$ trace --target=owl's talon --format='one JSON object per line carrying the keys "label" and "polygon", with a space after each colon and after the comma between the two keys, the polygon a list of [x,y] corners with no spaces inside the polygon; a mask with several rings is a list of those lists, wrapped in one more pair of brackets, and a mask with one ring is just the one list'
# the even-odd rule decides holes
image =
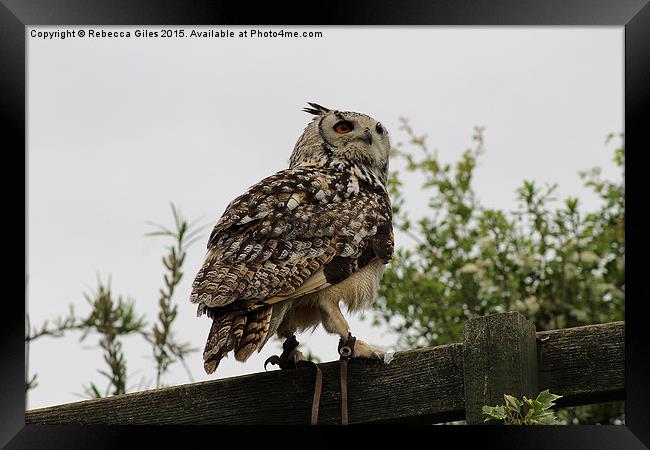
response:
{"label": "owl's talon", "polygon": [[267,359],[264,364],[264,368],[266,372],[267,370],[267,366],[270,362],[273,365],[281,365],[280,357],[276,355],[273,355]]}
{"label": "owl's talon", "polygon": [[294,334],[283,343],[283,351],[280,356],[274,355],[270,357],[265,361],[264,367],[266,371],[267,364],[278,365],[281,370],[292,369],[306,365],[305,363],[310,363],[310,361],[305,360],[301,352],[296,349],[299,344]]}
{"label": "owl's talon", "polygon": [[276,355],[273,355],[266,360],[264,364],[265,371],[267,370],[266,368],[267,364],[271,363],[270,364],[279,366],[281,370],[290,369],[296,368],[296,364],[293,358],[283,352],[280,356]]}

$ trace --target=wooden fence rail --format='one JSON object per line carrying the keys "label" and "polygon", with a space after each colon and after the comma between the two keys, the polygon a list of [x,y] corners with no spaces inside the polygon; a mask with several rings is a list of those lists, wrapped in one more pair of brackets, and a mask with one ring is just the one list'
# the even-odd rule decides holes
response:
{"label": "wooden fence rail", "polygon": [[[348,367],[349,423],[378,423],[387,422],[436,423],[464,419],[471,424],[482,423],[481,406],[502,403],[502,394],[535,396],[541,389],[565,396],[557,402],[558,406],[572,406],[624,399],[624,322],[620,322],[540,332],[519,313],[511,312],[472,319],[465,324],[464,342],[396,353],[390,364],[366,360],[351,360]],[[302,368],[288,371],[275,371],[146,391],[26,411],[26,424],[309,424],[315,377],[314,369]],[[318,424],[340,424],[340,383],[338,362],[318,364],[324,373]]]}

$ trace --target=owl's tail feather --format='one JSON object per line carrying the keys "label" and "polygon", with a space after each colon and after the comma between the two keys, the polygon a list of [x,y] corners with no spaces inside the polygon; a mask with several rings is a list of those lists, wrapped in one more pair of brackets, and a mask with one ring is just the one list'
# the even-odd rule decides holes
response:
{"label": "owl's tail feather", "polygon": [[265,343],[265,339],[269,331],[273,306],[269,305],[248,313],[246,320],[246,325],[241,338],[237,346],[235,353],[235,359],[241,362],[245,362],[256,349]]}
{"label": "owl's tail feather", "polygon": [[219,314],[209,310],[209,315],[214,319],[209,333],[203,355],[204,367],[207,374],[213,373],[217,368],[221,359],[231,351],[235,351],[236,361],[245,362],[264,340],[269,330],[272,306],[264,306],[252,311],[230,311]]}
{"label": "owl's tail feather", "polygon": [[240,337],[245,325],[246,316],[237,312],[233,311],[221,314],[211,314],[213,321],[207,340],[203,355],[205,373],[212,374],[216,369],[221,359],[229,353],[233,349],[236,344],[236,336]]}

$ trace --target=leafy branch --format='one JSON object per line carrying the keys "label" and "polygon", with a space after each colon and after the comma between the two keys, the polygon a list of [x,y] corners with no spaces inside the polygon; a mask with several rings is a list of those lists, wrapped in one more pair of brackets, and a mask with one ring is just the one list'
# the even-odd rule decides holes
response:
{"label": "leafy branch", "polygon": [[510,395],[504,393],[504,404],[495,406],[482,406],[483,414],[487,416],[484,421],[495,420],[501,421],[507,425],[556,425],[560,423],[551,407],[555,405],[555,401],[563,396],[550,393],[548,389],[539,393],[536,399],[529,399],[524,395],[522,401]]}
{"label": "leafy branch", "polygon": [[[100,335],[99,345],[104,351],[103,359],[109,367],[109,371],[99,370],[100,374],[107,378],[109,383],[105,395],[117,395],[126,393],[127,369],[121,342],[118,337],[141,332],[146,325],[144,316],[137,317],[135,310],[135,302],[131,299],[123,299],[120,295],[115,301],[110,288],[110,280],[105,287],[99,279],[97,292],[83,295],[91,307],[91,313],[82,323],[83,334],[79,340],[83,341],[91,331]],[[96,386],[91,382],[90,387],[95,397],[99,396]]]}
{"label": "leafy branch", "polygon": [[67,316],[63,317],[59,317],[55,319],[53,325],[47,320],[42,324],[40,328],[36,327],[29,329],[29,325],[27,334],[24,341],[29,342],[45,336],[56,337],[62,337],[65,331],[83,329],[83,321],[79,320],[75,315],[72,303],[69,307],[69,312]]}
{"label": "leafy branch", "polygon": [[146,235],[170,237],[174,240],[174,244],[167,247],[167,254],[161,259],[167,271],[164,275],[164,287],[160,289],[158,322],[154,323],[151,333],[144,336],[153,346],[153,352],[156,365],[156,386],[161,387],[161,377],[168,371],[171,364],[178,360],[184,365],[190,379],[192,379],[191,373],[185,362],[185,358],[188,354],[197,350],[186,343],[176,343],[171,328],[172,324],[176,318],[178,306],[172,303],[172,297],[183,275],[181,268],[185,260],[187,248],[197,240],[202,228],[195,228],[193,224],[188,224],[180,215],[176,207],[171,203],[175,229],[171,230],[161,225],[150,223],[158,229]]}
{"label": "leafy branch", "polygon": [[[131,334],[138,334],[152,345],[156,364],[156,373],[157,387],[161,386],[161,378],[168,370],[170,365],[177,361],[182,363],[191,381],[193,381],[189,368],[185,362],[186,355],[197,350],[186,343],[180,343],[175,340],[172,331],[172,326],[177,316],[177,305],[172,304],[172,297],[183,275],[182,269],[188,247],[196,241],[200,230],[195,228],[182,217],[176,207],[171,204],[175,229],[171,230],[159,225],[157,230],[147,234],[151,236],[166,236],[174,238],[174,245],[167,247],[167,254],[162,258],[165,267],[164,286],[160,291],[158,320],[149,331],[144,316],[136,315],[134,299],[114,298],[110,285],[110,280],[105,284],[98,278],[96,291],[82,294],[91,309],[86,317],[77,316],[71,304],[67,316],[57,318],[52,322],[46,321],[39,327],[31,327],[27,316],[27,332],[25,338],[27,344],[46,336],[58,338],[64,336],[66,332],[77,330],[82,332],[80,341],[85,340],[91,333],[99,335],[99,343],[107,368],[98,372],[107,379],[108,384],[103,393],[93,381],[83,387],[85,394],[90,397],[100,397],[127,393],[127,363],[120,337]],[[35,373],[31,378],[27,377],[25,381],[26,391],[37,387],[37,376]]]}

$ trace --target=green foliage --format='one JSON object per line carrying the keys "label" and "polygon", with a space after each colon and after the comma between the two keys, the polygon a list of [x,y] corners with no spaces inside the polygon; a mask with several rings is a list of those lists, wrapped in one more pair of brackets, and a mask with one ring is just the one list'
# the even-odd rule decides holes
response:
{"label": "green foliage", "polygon": [[[555,206],[557,185],[539,186],[534,181],[524,181],[516,193],[518,208],[511,212],[483,207],[478,201],[472,182],[480,155],[484,152],[483,128],[476,128],[473,137],[474,147],[466,150],[457,163],[444,163],[429,149],[424,136],[417,136],[404,119],[401,125],[418,154],[396,149],[395,154],[407,161],[406,171],[423,178],[422,191],[427,197],[428,213],[416,220],[411,219],[405,209],[402,175],[392,171],[389,182],[394,213],[395,227],[411,238],[415,244],[412,248],[399,247],[382,280],[379,298],[375,305],[375,322],[384,322],[399,335],[399,347],[408,348],[462,341],[463,324],[468,318],[512,310],[520,311],[541,330],[555,329],[624,319],[624,183],[601,180],[599,168],[581,173],[584,183],[600,197],[601,205],[598,210],[585,214],[581,213],[578,198],[569,198]],[[616,150],[616,164],[623,165],[623,147]]]}
{"label": "green foliage", "polygon": [[555,405],[555,401],[563,396],[552,394],[548,389],[539,393],[536,399],[529,399],[523,395],[523,401],[516,398],[508,394],[504,394],[504,404],[495,406],[482,406],[483,414],[488,417],[484,421],[494,420],[498,420],[507,425],[555,425],[560,423],[554,411],[549,408]]}
{"label": "green foliage", "polygon": [[167,254],[161,259],[167,271],[164,277],[164,287],[159,290],[160,295],[159,302],[160,312],[158,316],[159,321],[153,325],[152,332],[148,337],[152,345],[157,372],[156,377],[156,386],[160,388],[162,375],[168,371],[171,364],[178,360],[184,365],[191,380],[191,374],[184,361],[186,355],[197,350],[186,344],[177,343],[171,330],[171,326],[177,315],[178,305],[172,304],[172,296],[183,275],[181,269],[185,259],[187,248],[198,239],[201,228],[195,228],[182,219],[174,205],[171,205],[174,221],[175,229],[172,231],[163,226],[155,224],[157,231],[151,232],[147,236],[157,236],[172,237],[175,245],[167,247]]}
{"label": "green foliage", "polygon": [[[104,395],[118,395],[126,392],[127,370],[120,337],[134,333],[142,333],[146,324],[144,317],[138,317],[135,312],[135,305],[133,299],[125,299],[120,296],[114,299],[110,286],[110,280],[105,284],[98,278],[98,288],[95,292],[82,294],[90,307],[90,311],[86,317],[78,317],[75,313],[73,305],[69,305],[69,311],[67,316],[55,319],[53,326],[49,326],[49,322],[45,321],[41,327],[32,329],[25,338],[26,342],[31,342],[43,336],[62,337],[66,331],[75,330],[83,331],[79,341],[85,340],[91,333],[99,336],[99,345],[104,354],[103,358],[109,369],[97,371],[109,381]],[[83,390],[91,397],[102,397],[96,385],[92,382]],[[36,373],[26,383],[26,391],[36,387]]]}
{"label": "green foliage", "polygon": [[[100,335],[99,345],[104,351],[104,360],[111,371],[99,370],[100,374],[107,378],[109,382],[105,395],[109,395],[109,391],[112,387],[111,395],[117,395],[126,393],[127,369],[121,342],[119,338],[126,335],[137,332],[141,333],[146,324],[144,317],[136,317],[134,301],[130,299],[124,300],[121,296],[114,300],[110,287],[110,281],[105,287],[99,279],[98,282],[99,286],[97,291],[91,295],[83,294],[91,307],[90,315],[82,321],[79,328],[84,331],[80,340],[85,339],[91,331]],[[98,396],[98,390],[92,382],[89,388],[85,388],[86,393],[93,392],[94,396]]]}
{"label": "green foliage", "polygon": [[[407,162],[404,173],[390,173],[389,186],[394,214],[394,226],[413,240],[414,246],[398,248],[382,279],[378,300],[374,303],[375,323],[384,323],[398,335],[398,347],[405,348],[438,345],[462,341],[464,322],[469,318],[495,313],[516,310],[533,322],[538,331],[624,320],[625,274],[624,243],[624,181],[603,180],[599,167],[579,173],[585,185],[599,197],[600,205],[596,210],[584,213],[577,198],[568,198],[561,202],[556,199],[558,185],[541,186],[532,181],[524,181],[515,194],[519,204],[513,212],[483,207],[478,200],[472,182],[480,157],[484,152],[483,128],[474,128],[473,143],[454,164],[441,161],[436,152],[430,150],[425,136],[416,134],[403,118],[402,126],[412,150],[406,151],[400,143],[394,150],[394,156]],[[409,217],[403,192],[403,177],[414,175],[422,179],[422,189],[428,209],[424,216],[416,220]],[[597,406],[560,411],[565,423],[584,423],[603,416]],[[622,145],[614,150],[614,162],[622,171],[624,164],[624,149]],[[612,417],[623,417],[623,402],[617,402],[608,407]],[[608,144],[616,135],[610,134],[604,143]]]}
{"label": "green foliage", "polygon": [[[158,230],[148,234],[152,236],[165,236],[174,239],[174,245],[167,248],[167,253],[163,258],[163,263],[167,272],[164,276],[164,286],[160,291],[158,320],[149,331],[145,317],[135,313],[135,300],[113,295],[109,282],[105,284],[98,278],[98,287],[95,292],[83,294],[89,306],[89,311],[86,316],[77,316],[71,303],[67,316],[54,319],[52,324],[47,320],[39,327],[31,327],[28,320],[25,341],[29,343],[44,336],[61,337],[68,331],[78,330],[82,332],[80,339],[82,341],[92,334],[99,337],[98,343],[103,352],[103,357],[108,369],[97,371],[108,380],[106,389],[102,392],[93,381],[83,388],[88,397],[95,398],[126,393],[129,389],[127,385],[127,364],[124,354],[121,337],[131,334],[138,334],[152,346],[156,368],[156,384],[158,388],[161,384],[161,376],[168,371],[171,364],[181,362],[185,367],[191,380],[191,374],[185,363],[186,355],[197,350],[186,343],[179,343],[174,338],[172,327],[177,315],[177,306],[172,301],[173,292],[183,276],[182,268],[188,246],[195,242],[197,230],[181,217],[177,209],[171,204],[175,228],[171,231],[157,224]],[[37,377],[35,373],[25,384],[26,390],[37,387]]]}

